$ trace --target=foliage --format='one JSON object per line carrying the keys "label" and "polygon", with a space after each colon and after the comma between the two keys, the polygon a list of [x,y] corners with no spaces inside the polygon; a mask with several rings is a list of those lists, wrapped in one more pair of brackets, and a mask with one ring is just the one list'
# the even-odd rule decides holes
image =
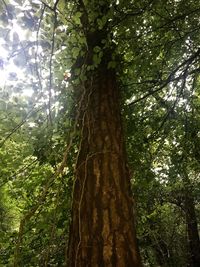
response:
{"label": "foliage", "polygon": [[[109,57],[108,67],[116,70],[122,97],[122,113],[124,120],[128,156],[132,177],[133,191],[136,203],[138,240],[145,266],[188,266],[188,241],[185,226],[185,218],[187,211],[184,206],[187,191],[193,197],[198,223],[200,219],[199,191],[200,147],[200,122],[199,35],[200,23],[199,18],[200,8],[199,1],[186,1],[180,0],[160,1],[115,1],[109,0],[76,1],[85,5],[89,21],[84,21],[84,8],[73,1],[47,1],[1,0],[0,11],[0,41],[2,53],[0,57],[0,72],[5,79],[0,84],[0,192],[0,218],[2,218],[0,228],[0,265],[5,266],[12,266],[13,262],[26,266],[63,266],[70,221],[70,210],[73,170],[79,136],[79,132],[76,128],[76,112],[80,104],[73,102],[77,93],[72,90],[72,86],[78,87],[99,65],[107,48],[111,46],[113,53]],[[91,54],[88,56],[87,38],[96,31],[102,32],[107,28],[105,38],[101,44],[95,39]]]}

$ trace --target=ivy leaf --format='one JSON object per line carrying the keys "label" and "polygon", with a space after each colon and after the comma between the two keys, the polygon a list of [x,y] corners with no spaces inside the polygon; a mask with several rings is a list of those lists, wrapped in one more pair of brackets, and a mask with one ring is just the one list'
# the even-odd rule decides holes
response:
{"label": "ivy leaf", "polygon": [[72,50],[72,56],[73,58],[77,58],[79,54],[80,50],[80,48],[76,47],[75,46]]}
{"label": "ivy leaf", "polygon": [[116,61],[110,61],[108,64],[108,69],[112,69],[116,68]]}
{"label": "ivy leaf", "polygon": [[78,26],[79,24],[80,26],[81,22],[80,18],[82,14],[81,12],[76,12],[73,18],[73,19]]}

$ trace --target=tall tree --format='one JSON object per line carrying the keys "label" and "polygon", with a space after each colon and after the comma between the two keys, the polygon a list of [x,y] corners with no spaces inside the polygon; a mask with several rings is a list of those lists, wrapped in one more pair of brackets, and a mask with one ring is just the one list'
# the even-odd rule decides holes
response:
{"label": "tall tree", "polygon": [[[18,239],[10,243],[5,235],[5,242],[10,248],[8,253],[3,249],[3,264],[12,262],[15,242],[14,266],[141,266],[140,259],[136,243],[132,196],[130,188],[130,179],[133,175],[128,169],[124,140],[127,140],[128,157],[134,171],[134,187],[135,197],[139,200],[138,209],[138,228],[141,253],[146,266],[186,266],[186,253],[190,257],[199,254],[195,244],[199,244],[197,222],[199,218],[196,187],[200,183],[194,182],[194,177],[199,178],[199,127],[194,131],[188,130],[191,134],[191,142],[185,142],[183,129],[185,114],[191,112],[191,104],[189,99],[194,99],[194,107],[199,105],[199,95],[194,95],[199,85],[199,12],[199,1],[169,0],[163,6],[163,1],[146,0],[142,1],[129,0],[79,0],[75,1],[55,0],[0,0],[2,4],[0,8],[0,37],[7,53],[0,60],[0,71],[4,71],[10,60],[27,75],[21,80],[15,68],[8,76],[12,83],[1,87],[3,91],[13,90],[9,112],[1,115],[2,119],[1,124],[5,131],[0,130],[2,137],[0,151],[2,160],[0,164],[4,174],[2,179],[6,184],[4,192],[9,198],[17,198],[21,208],[14,231],[18,231]],[[75,172],[72,212],[72,221],[69,236],[69,246],[66,250],[66,260],[64,264],[64,252],[68,238],[70,195],[74,164]],[[28,108],[24,109],[19,95],[26,90],[34,92],[32,97],[23,104]],[[14,139],[17,148],[28,144],[29,149],[26,154],[15,151],[13,144]],[[190,121],[193,116],[197,123],[192,123],[192,128],[199,123],[198,115],[191,114]],[[188,247],[185,232],[185,216],[188,224]],[[15,105],[19,117],[10,112]],[[184,165],[178,161],[182,156],[185,149]],[[20,32],[18,25],[25,30],[26,36]],[[12,153],[6,159],[7,147]],[[195,265],[199,265],[199,258],[195,256]],[[124,128],[121,112],[127,124]],[[9,106],[3,100],[0,105]],[[78,159],[73,164],[76,153]],[[181,171],[186,169],[186,177]],[[184,180],[188,175],[189,181]]]}
{"label": "tall tree", "polygon": [[[75,69],[80,68],[80,72],[84,72],[84,79],[76,88],[79,92],[79,112],[78,117],[80,132],[80,145],[75,170],[76,175],[73,194],[73,206],[72,225],[70,231],[68,255],[68,266],[121,266],[141,266],[136,240],[135,228],[134,224],[133,201],[131,196],[130,179],[126,156],[123,133],[122,121],[120,111],[120,96],[119,87],[117,83],[115,67],[113,68],[112,63],[114,52],[114,44],[109,40],[111,33],[109,30],[109,14],[112,4],[108,1],[90,1],[90,3],[83,1],[79,1],[78,10],[81,14],[81,18],[82,29],[85,36],[87,49],[85,57],[82,61],[81,66],[77,66],[80,62],[80,57],[74,67]],[[90,71],[83,71],[91,66],[94,68]],[[95,11],[98,12],[96,16]]]}

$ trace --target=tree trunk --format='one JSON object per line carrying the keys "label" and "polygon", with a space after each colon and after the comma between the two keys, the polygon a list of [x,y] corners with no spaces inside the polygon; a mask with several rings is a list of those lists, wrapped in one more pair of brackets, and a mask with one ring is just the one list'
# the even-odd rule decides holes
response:
{"label": "tree trunk", "polygon": [[152,245],[153,248],[155,253],[155,256],[158,266],[162,267],[167,266],[165,267],[170,267],[174,266],[172,260],[169,250],[166,243],[160,238],[157,239],[159,240],[153,240]]}
{"label": "tree trunk", "polygon": [[185,199],[185,211],[186,215],[187,233],[188,237],[189,253],[189,267],[199,267],[200,265],[200,243],[198,229],[197,220],[195,211],[195,207],[193,197],[191,196],[191,192],[186,192]]}
{"label": "tree trunk", "polygon": [[188,242],[188,246],[189,250],[188,255],[188,267],[199,267],[200,265],[200,242],[198,230],[197,219],[195,209],[194,198],[192,194],[192,190],[193,190],[191,182],[189,177],[186,171],[184,170],[183,176],[184,188],[184,198],[183,207],[186,217],[187,234]]}
{"label": "tree trunk", "polygon": [[107,65],[102,62],[87,81],[82,95],[81,106],[82,123],[81,128],[81,141],[76,166],[76,175],[73,194],[73,210],[68,251],[68,266],[73,267],[137,267],[141,266],[140,259],[136,243],[134,220],[133,206],[130,187],[130,179],[127,165],[120,112],[119,91],[116,81],[115,70],[107,69]]}

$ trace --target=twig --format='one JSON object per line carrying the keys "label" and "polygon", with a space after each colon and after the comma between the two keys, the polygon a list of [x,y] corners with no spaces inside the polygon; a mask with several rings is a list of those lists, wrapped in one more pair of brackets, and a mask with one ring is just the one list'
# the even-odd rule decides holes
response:
{"label": "twig", "polygon": [[[196,52],[183,62],[178,66],[170,73],[168,77],[160,87],[156,89],[149,92],[143,96],[138,99],[135,100],[128,104],[128,106],[133,106],[131,105],[135,104],[160,91],[168,85],[169,83],[180,80],[180,79],[184,78],[186,72],[185,72],[187,69],[187,75],[190,75],[196,72],[197,70],[198,72],[200,68],[198,68],[189,72],[188,69],[192,62],[199,56],[200,52],[200,47]],[[177,77],[175,77],[176,73],[185,65],[186,65],[184,72]]]}

